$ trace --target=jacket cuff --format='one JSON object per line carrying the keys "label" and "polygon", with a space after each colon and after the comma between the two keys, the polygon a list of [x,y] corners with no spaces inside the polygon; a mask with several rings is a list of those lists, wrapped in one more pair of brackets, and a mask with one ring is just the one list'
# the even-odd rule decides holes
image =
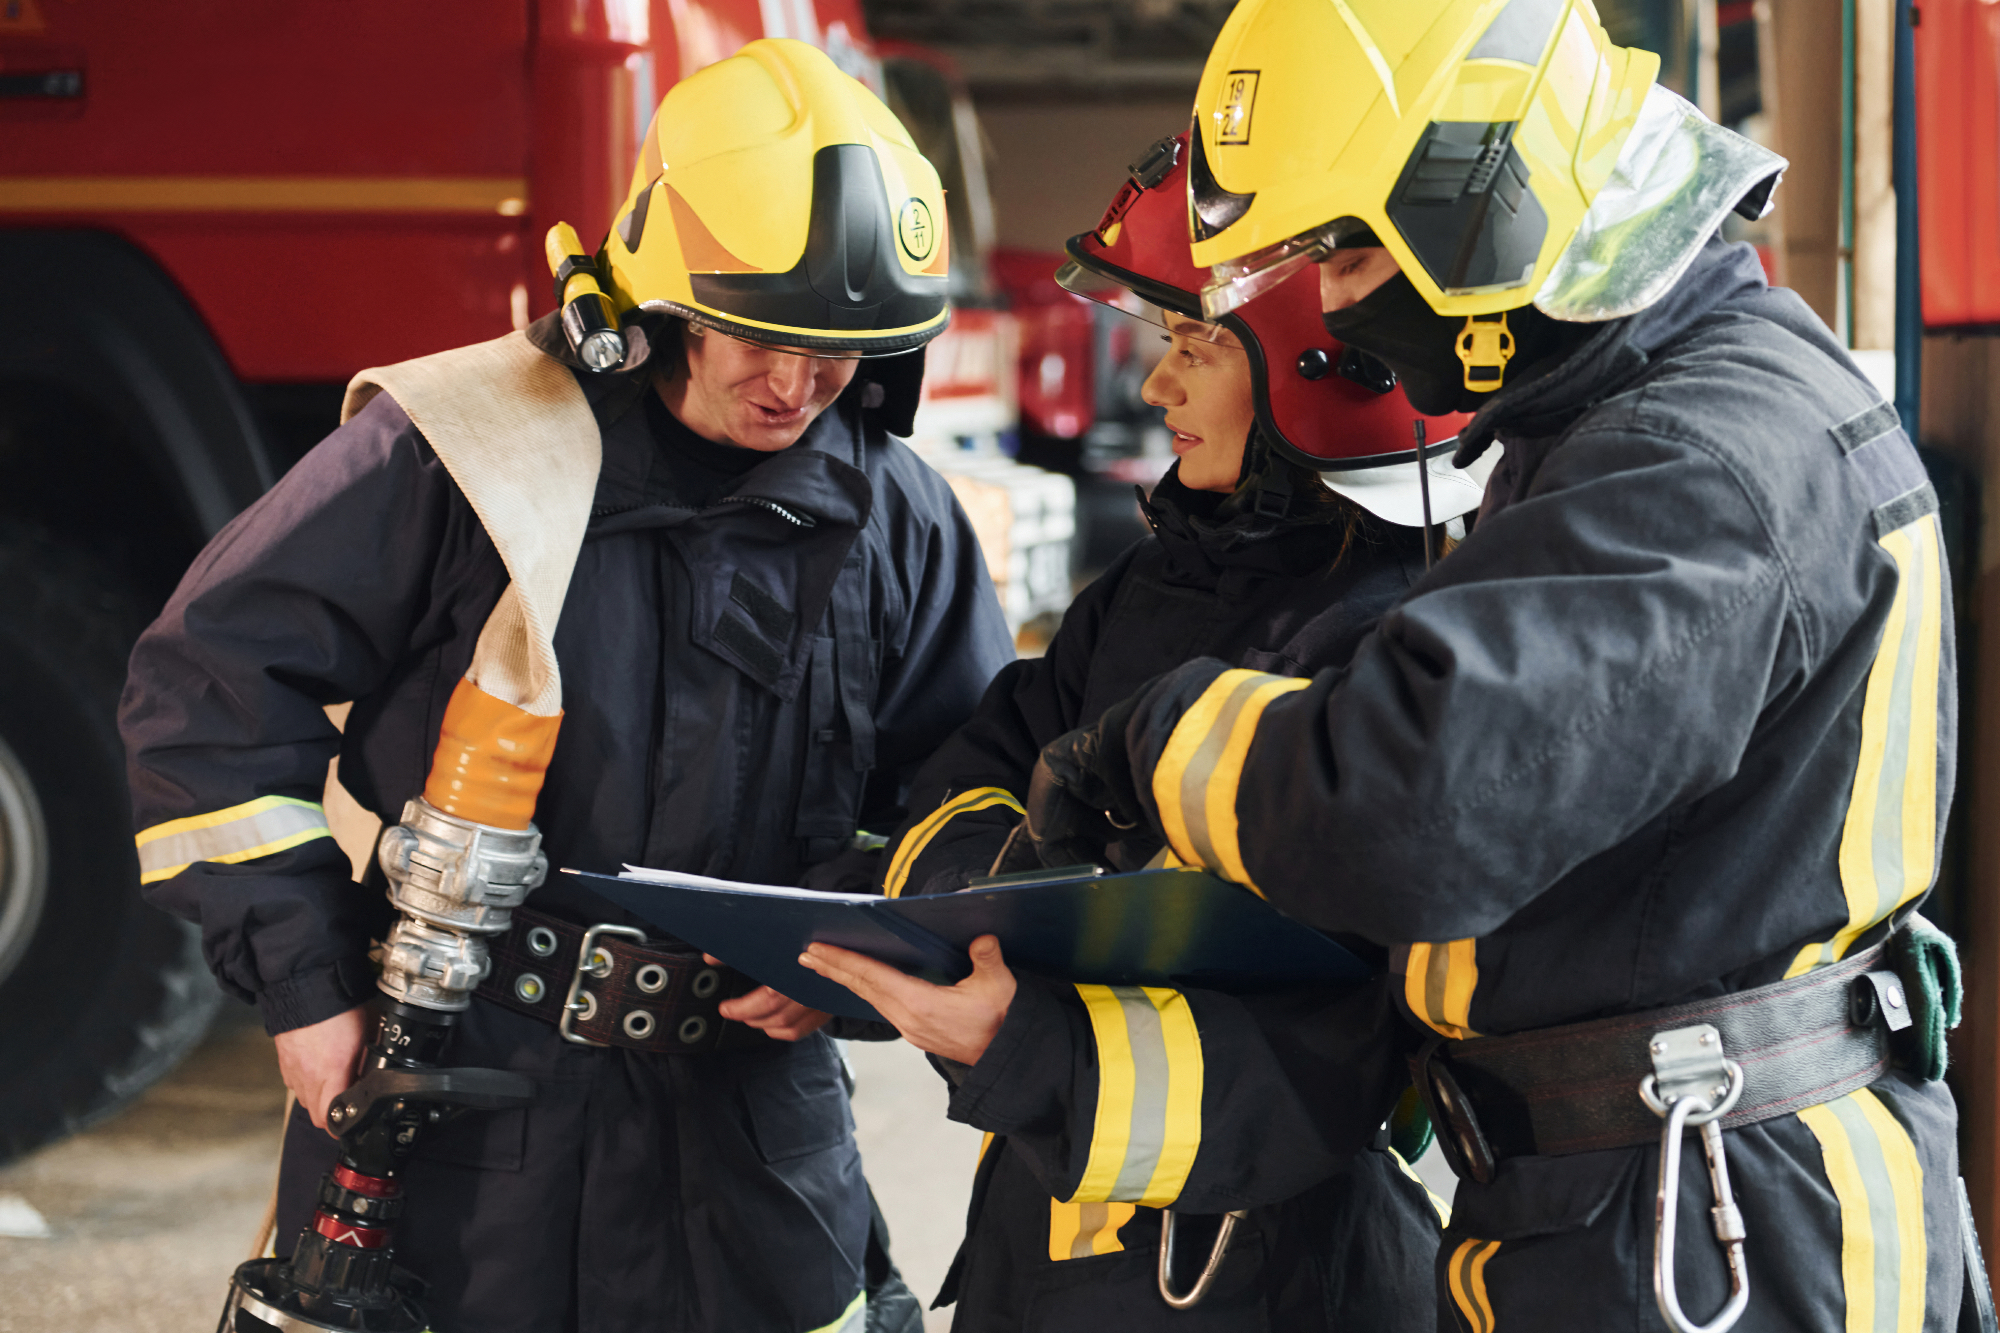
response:
{"label": "jacket cuff", "polygon": [[363,1003],[372,990],[372,975],[365,959],[344,960],[302,972],[263,987],[256,997],[267,1034],[273,1036],[323,1021]]}
{"label": "jacket cuff", "polygon": [[1003,1023],[979,1061],[968,1069],[951,1094],[947,1117],[994,1133],[1006,1133],[1053,1114],[1062,1116],[1059,1098],[1050,1096],[1049,1075],[1053,1067],[1066,1081],[1072,1067],[1068,1049],[1052,1062],[1046,1044],[1068,1036],[1071,1021],[1055,989],[1074,990],[1066,983],[1059,983],[1017,972],[1017,988]]}

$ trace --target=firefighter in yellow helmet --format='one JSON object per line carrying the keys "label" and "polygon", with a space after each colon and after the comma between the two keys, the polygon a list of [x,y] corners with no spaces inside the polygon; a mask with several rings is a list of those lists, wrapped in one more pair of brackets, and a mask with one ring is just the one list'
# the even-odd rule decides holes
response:
{"label": "firefighter in yellow helmet", "polygon": [[[904,447],[926,343],[945,326],[948,240],[937,177],[883,104],[811,46],[764,40],[676,85],[661,105],[614,232],[593,252],[562,226],[549,242],[562,309],[525,333],[362,374],[350,388],[345,423],[215,540],[134,651],[123,711],[142,873],[152,902],[198,922],[222,986],[260,1007],[299,1107],[285,1140],[275,1259],[243,1266],[230,1297],[230,1328],[519,1330],[914,1330],[921,1315],[881,1246],[827,1019],[657,937],[558,869],[647,864],[759,882],[834,887],[873,878],[856,829],[893,826],[912,769],[966,716],[1013,648],[969,525],[942,480]],[[389,824],[365,885],[354,883],[318,802],[334,756],[347,790]],[[323,707],[353,700],[343,736]],[[489,1107],[440,1124],[431,1109]]]}
{"label": "firefighter in yellow helmet", "polygon": [[1244,0],[1220,34],[1196,95],[1188,207],[1211,318],[1316,264],[1327,331],[1391,365],[1419,411],[1474,410],[1456,461],[1503,451],[1469,535],[1358,648],[1348,669],[1303,682],[1207,661],[1176,668],[1045,750],[1029,827],[1059,830],[1078,804],[1150,826],[1180,855],[1247,884],[1302,920],[1391,947],[1403,1012],[1423,1040],[1413,1065],[1460,1186],[1438,1265],[1442,1326],[1469,1329],[1953,1329],[1973,1238],[1962,1224],[1942,1036],[1958,1009],[1950,944],[1917,914],[1934,877],[1953,780],[1956,716],[1949,587],[1934,492],[1901,421],[1797,295],[1768,287],[1754,253],[1717,235],[1726,215],[1764,209],[1784,163],[1653,84],[1654,58],[1610,44],[1586,0]]}

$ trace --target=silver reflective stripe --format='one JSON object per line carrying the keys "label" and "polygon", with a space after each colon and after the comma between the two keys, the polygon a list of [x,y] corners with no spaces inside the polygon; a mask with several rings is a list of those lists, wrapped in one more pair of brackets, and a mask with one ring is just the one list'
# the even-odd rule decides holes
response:
{"label": "silver reflective stripe", "polygon": [[1167,1103],[1170,1080],[1169,1057],[1161,1015],[1141,988],[1111,987],[1124,1012],[1134,1070],[1134,1094],[1125,1156],[1110,1196],[1115,1201],[1130,1201],[1143,1199],[1164,1151],[1167,1129]]}
{"label": "silver reflective stripe", "polygon": [[267,796],[222,811],[170,821],[141,832],[136,839],[143,884],[169,878],[197,861],[236,863],[284,850],[319,837],[331,836],[322,805],[289,797]]}
{"label": "silver reflective stripe", "polygon": [[1244,677],[1231,691],[1182,774],[1180,797],[1182,817],[1199,865],[1217,867],[1225,864],[1214,842],[1208,819],[1208,786],[1243,709],[1258,689],[1275,677],[1245,672]]}

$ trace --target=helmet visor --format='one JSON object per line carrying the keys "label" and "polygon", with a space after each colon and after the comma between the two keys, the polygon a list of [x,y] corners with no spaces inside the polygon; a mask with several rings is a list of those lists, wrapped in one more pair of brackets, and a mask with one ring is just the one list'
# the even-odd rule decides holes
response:
{"label": "helmet visor", "polygon": [[1063,264],[1054,275],[1055,281],[1067,291],[1149,324],[1168,334],[1229,347],[1241,347],[1241,340],[1227,330],[1149,301],[1129,287],[1072,259]]}
{"label": "helmet visor", "polygon": [[1214,266],[1200,296],[1204,317],[1214,321],[1283,283],[1305,268],[1324,261],[1337,249],[1380,244],[1370,227],[1357,217],[1341,218],[1240,257]]}
{"label": "helmet visor", "polygon": [[878,350],[849,347],[802,347],[749,336],[730,328],[710,319],[683,316],[697,336],[706,336],[712,333],[754,349],[774,355],[806,358],[814,360],[860,360],[905,355],[913,349],[906,347]]}

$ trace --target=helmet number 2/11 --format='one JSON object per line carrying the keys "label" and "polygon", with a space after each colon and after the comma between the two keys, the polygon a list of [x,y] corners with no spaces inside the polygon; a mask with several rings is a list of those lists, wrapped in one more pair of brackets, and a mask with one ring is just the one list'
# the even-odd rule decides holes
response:
{"label": "helmet number 2/11", "polygon": [[1216,113],[1218,123],[1216,140],[1218,144],[1248,145],[1250,137],[1251,121],[1259,75],[1257,70],[1237,70],[1229,72],[1225,79],[1223,100]]}
{"label": "helmet number 2/11", "polygon": [[912,259],[920,261],[929,257],[935,244],[934,226],[929,208],[920,198],[910,197],[898,213],[897,228],[899,244]]}

